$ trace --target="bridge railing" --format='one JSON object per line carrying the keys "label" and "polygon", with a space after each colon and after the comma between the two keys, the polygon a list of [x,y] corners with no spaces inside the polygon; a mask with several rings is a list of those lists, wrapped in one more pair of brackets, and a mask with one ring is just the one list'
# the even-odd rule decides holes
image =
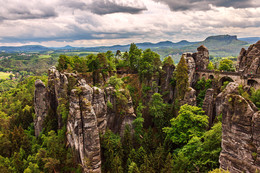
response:
{"label": "bridge railing", "polygon": [[211,73],[221,74],[226,75],[232,75],[241,76],[242,73],[238,72],[234,72],[220,71],[211,70],[205,69],[201,70],[200,68],[200,70],[196,70],[196,72]]}
{"label": "bridge railing", "polygon": [[260,74],[244,74],[241,72],[231,72],[223,71],[219,71],[204,69],[203,70],[201,69],[199,70],[194,70],[197,72],[208,73],[212,73],[226,75],[238,76],[242,76],[250,78],[260,78]]}

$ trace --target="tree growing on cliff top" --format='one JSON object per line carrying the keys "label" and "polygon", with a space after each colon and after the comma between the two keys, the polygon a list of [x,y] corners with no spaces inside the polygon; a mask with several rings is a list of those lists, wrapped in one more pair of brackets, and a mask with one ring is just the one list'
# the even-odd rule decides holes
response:
{"label": "tree growing on cliff top", "polygon": [[187,91],[188,85],[188,67],[186,62],[183,56],[182,56],[179,63],[178,64],[176,70],[176,82],[177,94],[177,98],[182,99],[183,99],[186,91]]}
{"label": "tree growing on cliff top", "polygon": [[170,57],[172,56],[167,56],[169,57],[165,57],[163,61],[163,65],[174,65],[174,62],[172,58]]}
{"label": "tree growing on cliff top", "polygon": [[140,59],[142,54],[142,50],[140,49],[138,49],[138,48],[133,42],[130,46],[129,52],[130,68],[135,71],[138,70],[139,64]]}
{"label": "tree growing on cliff top", "polygon": [[229,59],[224,59],[220,61],[219,70],[228,71],[235,71],[235,68],[233,66],[233,61]]}

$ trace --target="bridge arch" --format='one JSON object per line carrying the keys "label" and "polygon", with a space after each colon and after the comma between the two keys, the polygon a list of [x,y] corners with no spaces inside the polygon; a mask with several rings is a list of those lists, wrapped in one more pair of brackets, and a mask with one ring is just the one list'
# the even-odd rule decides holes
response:
{"label": "bridge arch", "polygon": [[209,75],[209,79],[212,79],[210,80],[214,79],[214,75]]}
{"label": "bridge arch", "polygon": [[226,81],[230,82],[234,82],[234,81],[231,77],[227,76],[223,76],[219,81],[219,82],[221,86],[225,83],[223,82],[228,82]]}
{"label": "bridge arch", "polygon": [[249,79],[247,82],[247,86],[248,85],[255,88],[258,86],[258,82],[257,81],[253,79]]}

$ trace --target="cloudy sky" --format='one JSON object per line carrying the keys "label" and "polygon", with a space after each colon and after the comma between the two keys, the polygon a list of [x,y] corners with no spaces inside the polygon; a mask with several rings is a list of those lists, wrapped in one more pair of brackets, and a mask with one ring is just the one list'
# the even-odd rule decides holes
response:
{"label": "cloudy sky", "polygon": [[76,46],[95,46],[104,45],[127,44],[133,42],[156,42],[168,40],[176,42],[182,40],[196,41],[205,39],[207,36],[225,34],[238,35],[238,37],[260,36],[260,0],[22,0],[0,0],[0,46],[12,45],[39,44],[46,46],[63,46],[67,45]]}

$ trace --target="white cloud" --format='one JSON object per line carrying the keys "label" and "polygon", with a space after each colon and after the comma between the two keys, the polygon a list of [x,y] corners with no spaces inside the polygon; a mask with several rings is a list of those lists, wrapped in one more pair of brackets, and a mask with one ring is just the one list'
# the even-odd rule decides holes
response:
{"label": "white cloud", "polygon": [[[0,0],[0,33],[0,45],[23,44],[39,44],[54,46],[63,46],[69,44],[73,46],[90,46],[103,45],[124,44],[134,42],[140,42],[149,41],[154,42],[166,40],[177,41],[184,39],[192,41],[196,41],[201,40],[210,35],[223,34],[237,34],[240,36],[260,36],[260,8],[245,8],[223,7],[210,6],[210,10],[204,11],[199,10],[187,11],[172,11],[167,4],[156,2],[152,0],[130,0],[126,1],[120,0],[110,0],[109,3],[113,3],[123,7],[132,7],[138,9],[147,9],[133,14],[130,12],[124,13],[117,9],[110,9],[109,13],[100,14],[93,12],[93,1],[89,0],[79,0],[75,1],[69,0],[65,1],[57,0],[43,0],[21,1],[9,0],[7,4],[4,0]],[[108,1],[99,1],[103,3]]]}

